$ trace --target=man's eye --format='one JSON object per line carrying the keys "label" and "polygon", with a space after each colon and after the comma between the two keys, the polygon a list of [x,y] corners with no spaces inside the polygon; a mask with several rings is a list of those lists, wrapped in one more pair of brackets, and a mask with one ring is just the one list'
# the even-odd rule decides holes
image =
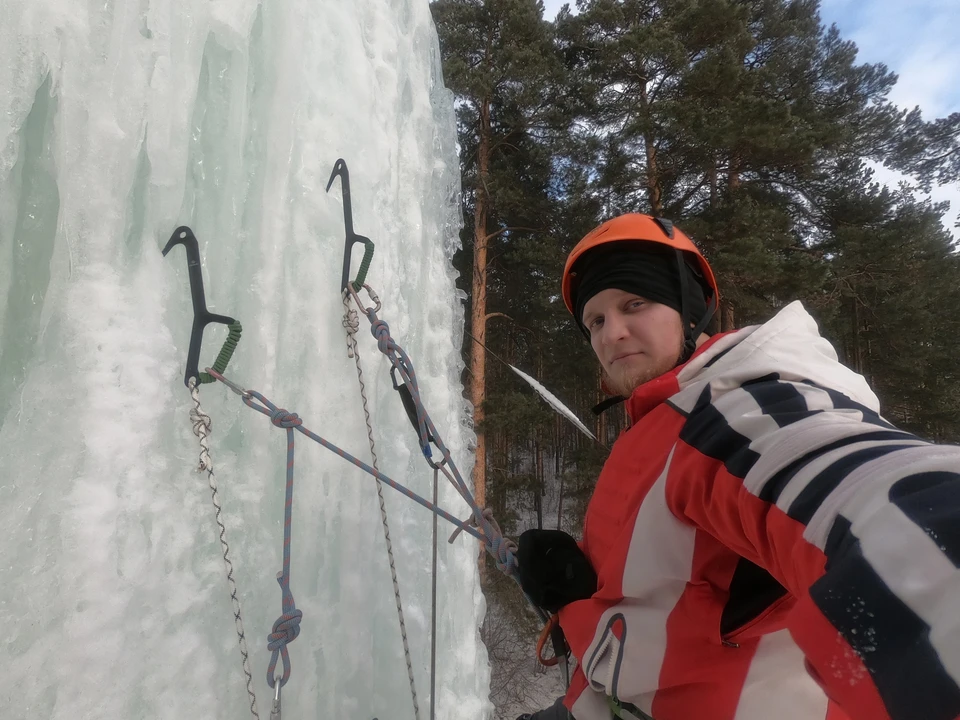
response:
{"label": "man's eye", "polygon": [[588,325],[588,329],[592,330],[598,328],[602,325],[603,321],[603,317],[596,317],[590,320]]}
{"label": "man's eye", "polygon": [[628,307],[632,308],[636,308],[642,306],[646,302],[640,299],[634,299],[636,300],[632,300],[628,303]]}

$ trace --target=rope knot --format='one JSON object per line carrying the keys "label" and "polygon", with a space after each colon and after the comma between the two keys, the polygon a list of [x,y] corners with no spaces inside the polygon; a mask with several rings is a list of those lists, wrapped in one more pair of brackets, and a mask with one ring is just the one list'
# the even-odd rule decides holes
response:
{"label": "rope knot", "polygon": [[193,432],[199,438],[204,431],[208,433],[212,427],[212,418],[201,410],[195,408],[190,410],[190,417],[193,424]]}
{"label": "rope knot", "polygon": [[348,334],[353,335],[358,331],[360,326],[358,312],[354,309],[349,307],[345,307],[345,315],[342,321],[342,326],[347,330]]}
{"label": "rope knot", "polygon": [[517,564],[515,553],[517,548],[516,543],[500,535],[492,539],[490,545],[494,556],[496,560],[496,565],[499,570],[506,575],[512,575],[516,569]]}
{"label": "rope knot", "polygon": [[275,622],[273,626],[273,632],[268,635],[268,650],[272,652],[284,650],[287,644],[296,639],[300,633],[300,625],[302,617],[302,611],[295,608],[292,611],[283,613]]}
{"label": "rope knot", "polygon": [[345,291],[344,296],[344,309],[345,313],[342,322],[342,324],[346,331],[347,337],[347,343],[348,357],[354,358],[356,351],[356,335],[360,326],[358,312],[349,305],[349,296]]}
{"label": "rope knot", "polygon": [[360,315],[350,305],[350,301],[344,295],[343,306],[343,319],[341,323],[346,330],[348,335],[354,335],[360,328]]}
{"label": "rope knot", "polygon": [[302,421],[296,413],[289,413],[285,408],[279,408],[270,414],[271,421],[275,426],[283,428],[290,428],[302,425]]}
{"label": "rope knot", "polygon": [[388,324],[384,321],[379,319],[372,323],[371,330],[373,336],[377,339],[378,345],[378,349],[383,353],[389,353],[391,338]]}
{"label": "rope knot", "polygon": [[[292,593],[289,587],[289,576],[283,573],[278,573],[277,580],[281,587],[283,612],[273,625],[272,632],[268,636],[268,649],[272,654],[267,673],[268,683],[272,689],[278,681],[281,687],[285,685],[291,675],[291,665],[287,645],[299,636],[302,611],[296,608]],[[278,679],[276,675],[276,668],[278,661],[282,661],[283,669],[282,676]]]}

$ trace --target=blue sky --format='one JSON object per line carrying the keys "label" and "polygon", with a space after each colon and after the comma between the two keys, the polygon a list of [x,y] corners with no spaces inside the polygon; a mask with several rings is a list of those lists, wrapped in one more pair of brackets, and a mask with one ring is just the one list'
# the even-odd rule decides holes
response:
{"label": "blue sky", "polygon": [[[926,120],[960,111],[960,0],[821,0],[821,18],[825,25],[837,23],[843,37],[854,41],[859,49],[860,62],[882,62],[899,75],[899,81],[890,94],[891,101],[904,108],[920,107]],[[947,226],[951,228],[960,213],[960,185],[935,188],[932,196],[935,201],[950,200],[951,207],[944,219]],[[544,0],[546,16],[553,18],[565,0]],[[895,185],[899,176],[881,168],[877,172],[877,180]]]}
{"label": "blue sky", "polygon": [[960,110],[960,84],[956,81],[960,70],[960,2],[953,0],[827,0],[821,4],[821,17],[825,23],[837,23],[844,37],[855,41],[860,51],[859,58],[865,62],[883,62],[899,75],[900,79],[890,96],[893,101],[903,107],[921,106],[925,116],[941,116]]}

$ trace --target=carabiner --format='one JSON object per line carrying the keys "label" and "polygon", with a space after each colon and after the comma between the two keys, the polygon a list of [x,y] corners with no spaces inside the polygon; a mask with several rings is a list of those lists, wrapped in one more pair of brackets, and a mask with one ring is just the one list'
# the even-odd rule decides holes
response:
{"label": "carabiner", "polygon": [[275,696],[273,700],[272,705],[270,720],[281,720],[281,689],[282,685],[281,680],[282,678],[278,676],[275,681]]}

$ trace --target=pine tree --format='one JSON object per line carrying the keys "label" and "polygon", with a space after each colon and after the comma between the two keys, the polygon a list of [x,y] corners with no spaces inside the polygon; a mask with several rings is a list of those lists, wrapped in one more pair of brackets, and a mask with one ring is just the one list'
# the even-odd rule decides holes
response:
{"label": "pine tree", "polygon": [[907,115],[905,131],[899,139],[895,161],[891,163],[894,168],[905,170],[917,176],[924,190],[929,191],[933,183],[942,184],[960,182],[960,112],[956,112],[945,118],[940,118],[928,123],[923,121],[920,107],[914,109]]}
{"label": "pine tree", "polygon": [[589,409],[602,398],[598,362],[558,295],[565,257],[578,239],[601,221],[625,211],[653,212],[673,219],[699,242],[719,277],[724,302],[720,330],[766,321],[778,308],[799,297],[813,314],[845,362],[866,377],[881,399],[882,412],[897,424],[934,440],[960,441],[960,260],[942,223],[943,207],[916,201],[908,188],[886,189],[875,185],[868,163],[881,163],[914,174],[921,184],[957,180],[960,173],[960,115],[925,123],[917,110],[906,114],[886,101],[896,79],[883,64],[857,64],[855,46],[819,20],[816,0],[577,0],[579,16],[562,10],[554,25],[542,21],[540,4],[529,0],[437,0],[432,4],[441,38],[446,83],[457,95],[465,210],[464,252],[456,258],[471,305],[471,333],[501,357],[542,381],[591,425],[601,441],[593,443],[556,416],[505,366],[496,362],[487,368],[481,347],[470,339],[469,393],[477,410],[478,453],[477,488],[510,534],[530,526],[559,527],[575,533],[609,446],[627,425],[622,406],[593,419]]}
{"label": "pine tree", "polygon": [[568,62],[588,79],[585,132],[598,136],[594,189],[606,199],[607,214],[631,210],[665,214],[695,232],[726,286],[723,330],[734,325],[733,307],[739,307],[745,319],[756,318],[777,301],[777,290],[806,228],[802,218],[809,203],[807,186],[821,164],[848,157],[883,158],[901,114],[884,100],[895,79],[883,65],[855,65],[855,46],[820,24],[814,1],[746,0],[584,0],[581,15],[558,19]]}
{"label": "pine tree", "polygon": [[[487,378],[485,350],[488,320],[506,314],[490,307],[491,286],[501,281],[492,267],[503,245],[519,234],[543,232],[540,209],[545,205],[547,176],[537,170],[538,139],[556,131],[558,120],[557,88],[562,85],[562,69],[555,57],[550,24],[542,20],[543,4],[534,0],[436,0],[431,6],[441,42],[445,82],[458,96],[457,116],[464,184],[464,210],[472,225],[463,235],[465,250],[473,255],[470,265],[462,264],[463,276],[470,279],[470,305],[469,394],[473,407],[477,440],[473,478],[477,503],[485,505],[487,459],[485,409]],[[550,164],[548,155],[541,160]]]}
{"label": "pine tree", "polygon": [[[950,378],[960,377],[953,362],[954,313],[934,313],[937,302],[952,307],[957,268],[935,208],[916,204],[906,194],[874,188],[864,161],[884,162],[910,171],[950,173],[955,137],[949,118],[929,124],[892,106],[886,98],[896,79],[883,64],[857,64],[855,46],[821,23],[813,0],[580,0],[578,17],[561,11],[553,37],[546,22],[534,36],[519,34],[526,48],[543,39],[537,54],[550,60],[549,73],[531,59],[521,72],[505,61],[491,84],[485,47],[509,47],[509,33],[533,25],[501,23],[493,33],[478,31],[491,8],[518,4],[446,1],[448,15],[439,17],[449,83],[458,94],[468,230],[463,243],[472,254],[485,241],[485,295],[470,289],[475,319],[489,348],[541,379],[586,418],[600,396],[597,362],[559,298],[558,283],[566,254],[586,231],[617,212],[659,212],[676,221],[701,244],[718,275],[724,300],[721,330],[763,321],[788,302],[799,297],[821,322],[845,360],[876,383],[886,407],[896,408],[913,428],[941,438],[959,430]],[[543,515],[536,493],[547,483],[563,484],[563,505],[586,497],[606,451],[557,421],[509,370],[498,365],[485,372],[477,430],[490,441],[491,502]],[[594,422],[607,445],[624,425],[623,414],[613,410]],[[919,253],[922,259],[905,261],[899,277],[878,276],[874,264],[896,267],[900,254]],[[481,173],[481,131],[488,127],[489,160]],[[918,340],[909,352],[903,347],[912,316]],[[904,233],[925,238],[918,246],[893,240]],[[923,352],[941,364],[919,373]],[[898,358],[877,354],[885,342],[898,349]],[[463,266],[464,277],[477,279],[476,263]],[[482,97],[488,98],[489,122],[483,124]]]}
{"label": "pine tree", "polygon": [[960,292],[957,285],[958,260],[951,250],[952,239],[941,223],[945,207],[917,201],[907,187],[896,191],[862,183],[870,171],[861,170],[861,177],[847,186],[838,185],[830,201],[829,212],[835,219],[825,245],[830,293],[839,312],[825,318],[846,365],[865,376],[882,401],[885,414],[899,425],[928,438],[942,440],[960,436],[960,408],[956,407],[958,367],[956,331],[960,326]]}
{"label": "pine tree", "polygon": [[[929,193],[934,184],[941,185],[960,182],[960,112],[953,113],[947,117],[928,122],[923,122],[921,110],[917,106],[906,116],[904,132],[898,137],[894,153],[887,164],[894,169],[910,173],[917,179],[920,188]],[[955,226],[960,228],[960,210],[955,219]]]}

